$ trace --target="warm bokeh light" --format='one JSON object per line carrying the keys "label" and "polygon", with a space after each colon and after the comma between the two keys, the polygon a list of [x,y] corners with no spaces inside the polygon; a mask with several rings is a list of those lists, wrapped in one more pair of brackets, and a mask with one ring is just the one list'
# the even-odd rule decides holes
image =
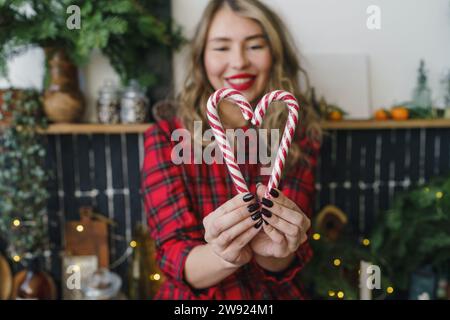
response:
{"label": "warm bokeh light", "polygon": [[160,280],[161,277],[160,274],[156,273],[155,274],[151,274],[149,275],[149,279],[153,281],[157,281]]}
{"label": "warm bokeh light", "polygon": [[334,259],[333,263],[335,267],[336,266],[340,266],[341,264],[341,260],[339,259]]}
{"label": "warm bokeh light", "polygon": [[78,225],[77,224],[76,229],[78,232],[83,232],[84,230],[84,229],[83,225]]}

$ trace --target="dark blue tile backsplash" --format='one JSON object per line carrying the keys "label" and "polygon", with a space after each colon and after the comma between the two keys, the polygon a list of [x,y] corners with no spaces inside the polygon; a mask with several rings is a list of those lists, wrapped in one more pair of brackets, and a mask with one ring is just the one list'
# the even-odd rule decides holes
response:
{"label": "dark blue tile backsplash", "polygon": [[[392,202],[396,193],[424,183],[434,176],[448,173],[450,168],[449,153],[450,129],[429,129],[350,130],[331,130],[325,137],[316,173],[317,196],[315,200],[316,211],[328,204],[334,204],[346,212],[349,218],[351,230],[355,235],[364,236],[370,232],[374,219],[380,211],[387,209]],[[140,196],[140,170],[143,158],[143,134],[86,134],[84,135],[48,135],[48,155],[47,164],[53,176],[49,184],[51,197],[48,205],[51,242],[53,243],[51,265],[57,279],[61,270],[60,252],[64,249],[64,223],[69,220],[79,220],[79,206],[91,205],[99,212],[117,222],[117,227],[111,229],[110,249],[112,269],[121,275],[126,284],[127,267],[129,259],[125,253],[132,236],[133,227],[139,222],[145,223],[145,216]]]}

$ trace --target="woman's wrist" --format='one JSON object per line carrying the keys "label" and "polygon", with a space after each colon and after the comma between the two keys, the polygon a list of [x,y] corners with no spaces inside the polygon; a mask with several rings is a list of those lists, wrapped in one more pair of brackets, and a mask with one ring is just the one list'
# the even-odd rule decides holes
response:
{"label": "woman's wrist", "polygon": [[225,278],[236,271],[239,267],[232,265],[217,255],[212,249],[211,244],[202,244],[192,249],[187,258],[184,271],[184,275],[186,282],[196,289],[202,289],[209,288],[217,284]]}
{"label": "woman's wrist", "polygon": [[241,266],[237,265],[236,265],[227,261],[215,253],[210,244],[206,244],[206,245],[210,251],[213,256],[216,257],[217,260],[220,266],[225,270],[236,270]]}
{"label": "woman's wrist", "polygon": [[295,253],[291,253],[286,257],[282,258],[270,257],[263,256],[256,254],[254,254],[255,260],[258,265],[264,269],[270,272],[282,272],[288,268],[295,258]]}

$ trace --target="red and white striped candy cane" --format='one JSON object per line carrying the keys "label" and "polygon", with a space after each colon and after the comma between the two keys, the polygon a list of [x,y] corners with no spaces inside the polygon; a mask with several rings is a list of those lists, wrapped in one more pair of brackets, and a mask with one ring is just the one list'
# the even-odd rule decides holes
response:
{"label": "red and white striped candy cane", "polygon": [[216,140],[221,150],[233,181],[238,192],[241,193],[248,193],[249,191],[248,187],[236,162],[233,150],[231,148],[226,136],[225,131],[218,115],[218,106],[221,101],[225,99],[237,104],[240,108],[246,121],[252,119],[253,115],[253,110],[251,106],[239,91],[232,89],[223,88],[218,90],[208,99],[207,106],[207,117]]}
{"label": "red and white striped candy cane", "polygon": [[256,108],[252,119],[252,123],[257,126],[261,125],[265,114],[270,103],[274,101],[282,101],[287,105],[289,112],[288,118],[278,151],[270,179],[268,183],[265,196],[270,197],[269,191],[273,188],[277,188],[281,179],[281,175],[295,131],[298,120],[299,105],[296,99],[291,93],[282,90],[278,90],[267,94],[261,99]]}

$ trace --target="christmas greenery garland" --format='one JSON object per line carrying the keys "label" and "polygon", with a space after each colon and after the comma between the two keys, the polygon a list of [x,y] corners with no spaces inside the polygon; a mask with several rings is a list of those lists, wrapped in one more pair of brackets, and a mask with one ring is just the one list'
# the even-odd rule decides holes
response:
{"label": "christmas greenery garland", "polygon": [[433,267],[436,273],[446,272],[450,264],[450,177],[439,177],[424,186],[413,189],[397,196],[392,207],[380,216],[371,238],[372,244],[371,248],[373,259],[382,266],[393,285],[402,290],[406,290],[409,286],[412,273],[427,265]]}
{"label": "christmas greenery garland", "polygon": [[312,236],[310,242],[314,252],[314,257],[301,273],[300,278],[314,299],[359,299],[359,289],[360,261],[364,260],[380,268],[380,277],[381,288],[372,290],[372,299],[383,299],[391,296],[396,297],[407,298],[413,274],[426,267],[431,267],[435,274],[447,277],[450,269],[450,176],[436,178],[426,185],[414,188],[396,196],[391,208],[381,213],[377,218],[370,237],[363,239],[359,239],[353,236],[346,230],[335,239],[331,239],[324,230],[316,230]]}
{"label": "christmas greenery garland", "polygon": [[44,253],[48,248],[47,215],[46,208],[49,195],[47,189],[48,174],[45,168],[46,149],[43,141],[44,136],[38,132],[46,127],[46,119],[41,115],[42,106],[39,95],[36,91],[19,91],[17,96],[13,98],[13,92],[9,91],[3,94],[3,103],[0,110],[12,113],[11,122],[0,135],[0,236],[8,245],[8,252],[14,261],[18,262],[23,258],[31,258]]}

